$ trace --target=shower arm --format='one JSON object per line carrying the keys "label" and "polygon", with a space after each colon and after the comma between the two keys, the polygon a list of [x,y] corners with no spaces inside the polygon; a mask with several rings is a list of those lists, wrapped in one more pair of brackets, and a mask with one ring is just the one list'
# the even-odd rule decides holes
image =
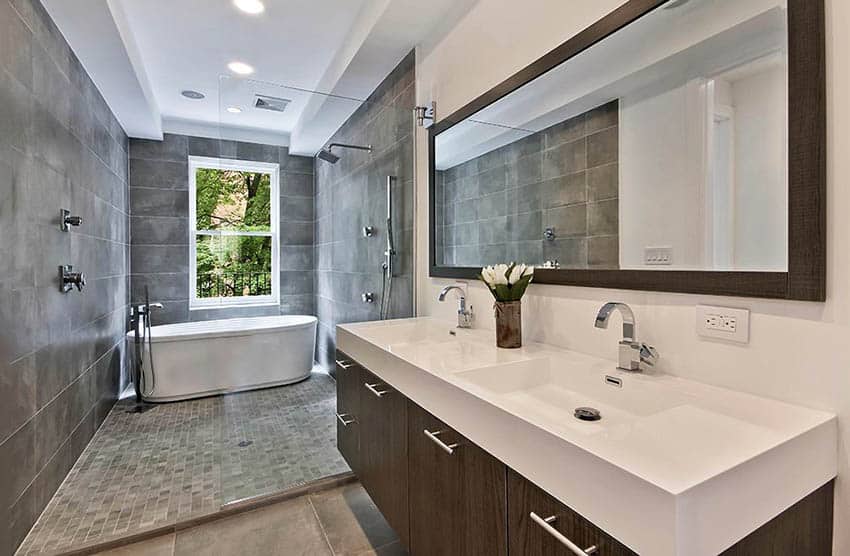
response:
{"label": "shower arm", "polygon": [[339,147],[343,148],[359,150],[371,152],[372,150],[372,145],[365,145],[367,146],[349,144],[341,143],[332,143],[327,146],[328,151],[330,151],[335,147]]}

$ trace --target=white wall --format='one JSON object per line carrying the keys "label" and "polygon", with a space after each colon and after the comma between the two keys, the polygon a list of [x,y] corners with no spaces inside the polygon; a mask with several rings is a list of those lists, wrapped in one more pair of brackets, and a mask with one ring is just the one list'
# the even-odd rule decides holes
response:
{"label": "white wall", "polygon": [[694,89],[699,89],[699,84],[693,83],[672,86],[662,83],[620,97],[619,173],[620,195],[619,209],[620,229],[620,268],[644,268],[644,249],[648,247],[670,247],[672,251],[672,267],[678,269],[703,268],[703,240],[702,157],[703,129],[693,125],[700,122],[701,107],[694,105]]}
{"label": "white wall", "polygon": [[[826,0],[827,24],[829,153],[828,168],[828,300],[824,304],[533,285],[524,301],[525,339],[544,341],[615,360],[618,326],[605,331],[593,328],[593,318],[601,303],[615,299],[629,303],[635,309],[640,337],[656,345],[662,354],[661,369],[681,376],[817,408],[836,410],[840,417],[840,473],[836,485],[836,554],[850,554],[850,492],[846,477],[850,477],[849,433],[845,423],[850,416],[850,255],[850,221],[843,215],[850,204],[850,158],[842,153],[850,152],[850,34],[844,32],[850,25],[850,1]],[[528,0],[520,4],[509,0],[481,0],[446,36],[419,47],[417,72],[419,104],[435,99],[439,115],[446,116],[619,5],[618,0],[574,0],[570,2]],[[437,292],[448,280],[428,278],[427,219],[427,155],[424,131],[420,129],[417,144],[417,190],[418,305],[420,314],[452,319],[455,315],[455,306],[436,302]],[[695,308],[698,303],[726,304],[751,309],[751,344],[739,346],[703,340],[694,335]],[[470,293],[480,327],[494,328],[489,292],[473,283]]]}
{"label": "white wall", "polygon": [[731,88],[732,104],[735,110],[735,268],[787,268],[787,179],[786,165],[787,125],[785,116],[787,99],[784,93],[787,87],[785,68],[779,65],[733,82]]}

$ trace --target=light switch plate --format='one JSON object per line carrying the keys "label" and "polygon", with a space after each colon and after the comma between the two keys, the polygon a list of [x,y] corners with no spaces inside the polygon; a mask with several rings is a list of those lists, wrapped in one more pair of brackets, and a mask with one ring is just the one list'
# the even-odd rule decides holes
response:
{"label": "light switch plate", "polygon": [[706,337],[744,344],[749,343],[749,310],[745,309],[697,305],[696,310],[696,330],[698,335]]}
{"label": "light switch plate", "polygon": [[672,247],[645,247],[644,252],[644,264],[649,266],[672,265],[673,261]]}

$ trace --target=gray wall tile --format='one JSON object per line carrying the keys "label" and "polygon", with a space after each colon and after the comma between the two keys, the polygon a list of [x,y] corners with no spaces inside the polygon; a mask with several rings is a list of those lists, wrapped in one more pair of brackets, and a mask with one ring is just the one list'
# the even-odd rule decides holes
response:
{"label": "gray wall tile", "polygon": [[[414,56],[412,52],[384,81],[370,97],[334,135],[330,141],[374,145],[372,154],[341,150],[341,159],[334,165],[316,160],[315,234],[316,250],[315,310],[320,321],[317,352],[319,362],[329,367],[333,357],[336,323],[378,319],[382,276],[380,270],[386,238],[386,175],[398,177],[393,186],[395,207],[394,214],[396,249],[399,253],[389,312],[393,318],[412,316],[412,271],[408,260],[413,248],[412,234],[406,233],[413,227],[413,125],[409,114],[414,104]],[[478,191],[456,189],[452,194],[458,199],[477,197]],[[359,295],[372,290],[377,298],[374,304],[363,304]],[[375,226],[377,233],[373,238],[363,238],[361,228],[367,225]],[[505,190],[505,177],[502,169],[502,178],[494,177],[494,191]],[[474,222],[462,207],[447,220],[454,221],[456,213]],[[477,224],[471,224],[465,233],[477,236]]]}
{"label": "gray wall tile", "polygon": [[188,218],[189,202],[189,194],[187,190],[154,189],[133,187],[130,191],[130,213],[136,217],[150,216],[181,217]]}
{"label": "gray wall tile", "polygon": [[[618,252],[612,247],[617,243],[618,153],[618,101],[613,101],[568,120],[522,138],[479,157],[437,172],[436,236],[441,259],[447,265],[478,266],[494,262],[515,261],[539,264],[550,258],[574,268],[596,267],[601,268],[617,267]],[[556,242],[543,241],[543,232],[546,227],[555,228]],[[589,241],[598,236],[605,236],[597,241]]]}
{"label": "gray wall tile", "polygon": [[[127,200],[127,138],[90,79],[39,2],[35,0],[0,1],[0,257],[4,262],[0,275],[0,395],[0,517],[0,556],[11,554],[20,543],[118,396],[123,367],[125,320],[129,294],[126,288],[129,227]],[[71,264],[88,275],[89,283],[84,292],[59,293],[56,282],[58,264]],[[83,226],[64,234],[58,227],[58,209],[66,208],[83,217]],[[97,372],[108,380],[93,380]]]}
{"label": "gray wall tile", "polygon": [[615,235],[619,233],[618,214],[618,199],[611,199],[604,201],[587,204],[588,220],[588,231],[589,235]]}
{"label": "gray wall tile", "polygon": [[170,161],[139,159],[130,159],[129,173],[130,179],[130,187],[139,187],[165,189],[180,189],[184,190],[188,188],[188,158],[181,161]]}
{"label": "gray wall tile", "polygon": [[188,154],[188,137],[174,134],[165,134],[163,141],[139,139],[131,139],[130,144],[129,155],[131,159],[143,159],[165,161],[183,162],[187,160]]}
{"label": "gray wall tile", "polygon": [[[163,142],[131,139],[130,181],[131,237],[131,296],[135,303],[142,299],[144,285],[149,287],[151,299],[165,303],[165,309],[156,313],[155,317],[157,323],[173,323],[216,318],[278,314],[281,307],[221,308],[189,311],[189,233],[188,156],[217,157],[276,163],[281,164],[280,203],[280,270],[292,271],[313,270],[314,232],[313,158],[289,155],[287,147],[167,134]],[[313,297],[312,278],[297,283],[300,291],[292,281],[286,288],[287,308],[307,306],[291,302],[294,295]]]}

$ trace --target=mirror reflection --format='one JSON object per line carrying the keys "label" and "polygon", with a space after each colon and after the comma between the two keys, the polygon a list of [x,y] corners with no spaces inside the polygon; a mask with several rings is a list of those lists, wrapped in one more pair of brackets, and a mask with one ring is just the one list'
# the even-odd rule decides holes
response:
{"label": "mirror reflection", "polygon": [[512,261],[579,269],[710,270],[787,271],[787,31],[785,2],[770,0],[675,0],[666,4],[435,137],[435,237],[438,265],[470,267]]}

